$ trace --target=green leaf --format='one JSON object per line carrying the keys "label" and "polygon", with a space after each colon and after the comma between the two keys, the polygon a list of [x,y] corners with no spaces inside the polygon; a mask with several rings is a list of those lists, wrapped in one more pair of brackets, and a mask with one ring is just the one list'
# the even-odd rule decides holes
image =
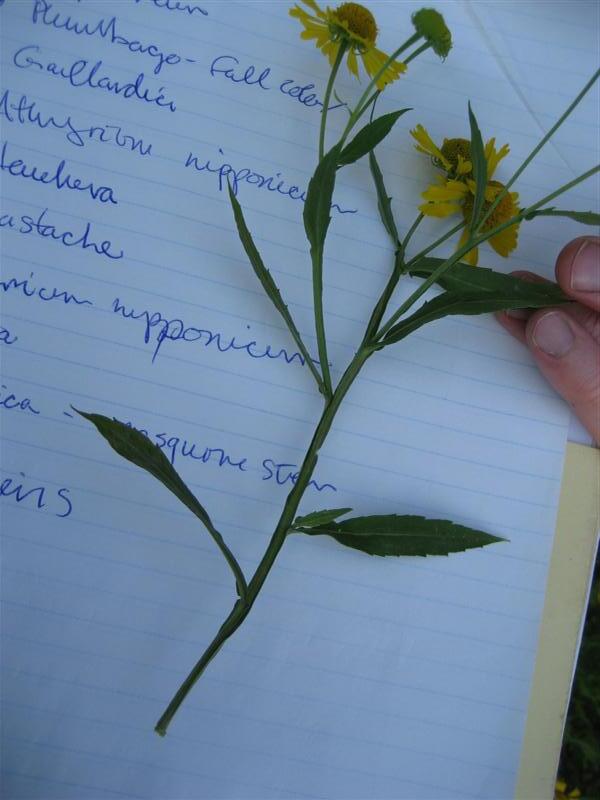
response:
{"label": "green leaf", "polygon": [[485,197],[485,191],[487,184],[487,162],[485,156],[483,141],[478,124],[469,101],[468,109],[471,133],[471,159],[473,167],[473,174],[475,182],[475,195],[473,203],[472,216],[470,227],[471,233],[476,230],[483,206]]}
{"label": "green leaf", "polygon": [[208,514],[180,477],[162,450],[146,436],[135,429],[117,420],[95,413],[87,413],[74,408],[79,415],[93,423],[99,432],[120,456],[148,472],[163,484],[170,491],[202,522],[225,556],[234,574],[240,597],[244,596],[247,588],[245,580],[237,562],[227,547],[221,535],[214,526]]}
{"label": "green leaf", "polygon": [[[537,284],[513,275],[503,273],[482,267],[476,267],[460,262],[453,265],[442,274],[436,282],[443,288],[453,292],[493,292],[505,295],[512,292],[520,297],[522,292],[528,292],[533,286],[554,286],[554,284]],[[418,264],[410,270],[409,275],[428,278],[445,260],[440,258],[426,257],[419,260]],[[566,302],[566,296],[555,286],[554,290],[542,289],[544,298],[549,290],[551,299],[556,296],[559,302]]]}
{"label": "green leaf", "polygon": [[348,513],[353,510],[350,508],[338,508],[336,509],[330,509],[312,512],[304,516],[298,516],[294,521],[292,528],[310,528],[319,525],[324,525],[334,521],[339,517]]}
{"label": "green leaf", "polygon": [[531,220],[536,217],[541,216],[555,216],[566,217],[582,224],[596,226],[600,225],[600,214],[590,211],[573,211],[557,209],[553,207],[551,208],[536,210],[524,216],[524,220]]}
{"label": "green leaf", "polygon": [[229,184],[228,185],[229,195],[239,236],[249,260],[258,278],[266,293],[285,322],[296,344],[314,375],[322,392],[323,389],[322,380],[305,345],[290,313],[270,272],[265,266],[259,252],[254,243],[250,232],[245,222],[242,209]]}
{"label": "green leaf", "polygon": [[[396,343],[425,324],[449,315],[475,315],[510,309],[525,308],[540,308],[572,302],[557,285],[550,283],[533,283],[513,278],[514,283],[491,291],[487,289],[478,289],[471,291],[446,291],[432,300],[425,303],[413,314],[392,327],[381,341],[381,346]],[[474,272],[479,268],[467,267]]]}
{"label": "green leaf", "polygon": [[383,224],[396,248],[400,243],[399,234],[395,222],[391,207],[391,198],[387,194],[381,170],[376,159],[375,153],[373,151],[369,153],[369,162],[371,174],[375,185],[377,196],[379,213]]}
{"label": "green leaf", "polygon": [[403,516],[391,514],[357,517],[337,523],[333,522],[310,528],[304,528],[301,532],[311,535],[329,535],[344,545],[372,555],[385,556],[415,556],[442,555],[479,547],[505,540],[480,531],[443,520],[429,519],[420,516],[408,515]]}
{"label": "green leaf", "polygon": [[308,240],[313,250],[322,250],[330,220],[331,207],[335,182],[339,147],[335,145],[323,158],[319,163],[309,183],[303,213],[304,225]]}
{"label": "green leaf", "polygon": [[386,114],[370,122],[361,129],[352,140],[341,152],[338,159],[338,166],[348,165],[355,162],[374,149],[388,134],[399,117],[412,109],[407,108]]}

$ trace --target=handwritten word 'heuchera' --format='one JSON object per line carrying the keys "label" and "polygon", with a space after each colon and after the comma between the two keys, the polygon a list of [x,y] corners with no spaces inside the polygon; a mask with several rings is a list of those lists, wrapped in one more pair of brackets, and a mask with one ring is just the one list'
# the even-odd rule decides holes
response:
{"label": "handwritten word 'heuchera'", "polygon": [[32,15],[33,25],[38,23],[57,29],[61,29],[75,34],[79,36],[98,36],[112,44],[124,45],[130,52],[146,55],[155,60],[154,74],[159,74],[163,66],[179,64],[184,60],[195,64],[195,59],[184,58],[173,52],[166,55],[156,44],[144,44],[138,40],[125,37],[121,33],[117,33],[117,17],[113,16],[107,20],[103,18],[95,22],[76,20],[70,15],[65,15],[53,10],[53,4],[47,0],[34,0]]}
{"label": "handwritten word 'heuchera'", "polygon": [[107,75],[99,75],[104,63],[100,60],[91,65],[87,59],[78,59],[67,66],[62,67],[53,61],[40,61],[33,56],[41,51],[38,45],[27,45],[18,49],[13,56],[13,64],[20,69],[35,69],[66,80],[75,88],[85,87],[104,90],[127,99],[133,98],[168,109],[172,112],[176,111],[175,103],[167,99],[164,93],[164,87],[160,87],[156,93],[143,86],[145,78],[144,73],[139,73],[133,82],[121,83],[111,78]]}
{"label": "handwritten word 'heuchera'", "polygon": [[4,141],[0,153],[0,170],[6,171],[13,176],[32,180],[46,185],[50,185],[58,190],[66,189],[87,192],[91,198],[102,203],[111,203],[117,206],[118,202],[115,198],[112,187],[106,186],[96,186],[91,182],[85,182],[67,172],[66,161],[62,159],[54,170],[43,170],[35,165],[28,166],[24,160],[17,158],[10,160],[11,156],[8,155],[8,143]]}
{"label": "handwritten word 'heuchera'", "polygon": [[52,289],[41,286],[35,286],[29,282],[34,280],[34,273],[30,272],[29,278],[18,280],[16,277],[12,277],[7,280],[0,280],[0,288],[5,294],[14,290],[28,298],[36,297],[46,302],[57,300],[62,302],[66,305],[73,303],[76,305],[93,305],[92,300],[78,298],[73,293],[54,287]]}
{"label": "handwritten word 'heuchera'", "polygon": [[[237,57],[229,55],[219,55],[212,61],[210,68],[210,73],[212,77],[220,75],[234,83],[250,86],[255,86],[266,91],[274,88],[270,83],[271,68],[267,67],[260,71],[252,64],[246,67],[239,67],[240,62]],[[278,89],[281,93],[294,99],[306,106],[323,108],[323,103],[314,91],[315,87],[314,83],[302,85],[291,79],[287,79],[278,84]],[[343,101],[328,106],[328,111],[347,106]]]}
{"label": "handwritten word 'heuchera'", "polygon": [[[68,496],[70,492],[66,487],[55,490],[50,490],[42,485],[26,488],[23,482],[19,483],[10,477],[0,481],[0,498],[10,498],[18,504],[23,503],[27,505],[32,505],[38,509],[45,508],[48,504],[46,500],[50,501],[54,516],[61,518],[66,518],[72,513],[73,505]],[[24,478],[24,473],[19,473]]]}
{"label": "handwritten word 'heuchera'", "polygon": [[84,250],[92,248],[95,253],[116,260],[123,258],[123,249],[115,253],[111,252],[112,243],[109,239],[98,243],[91,239],[92,224],[87,222],[83,233],[78,235],[70,230],[62,231],[55,225],[44,221],[49,209],[45,208],[35,221],[30,215],[22,215],[17,221],[13,215],[7,214],[0,215],[0,228],[5,227],[15,230],[21,234],[28,235],[34,233],[44,238],[50,238],[67,247],[80,247]]}
{"label": "handwritten word 'heuchera'", "polygon": [[288,353],[283,347],[274,352],[269,344],[260,347],[255,340],[243,342],[238,342],[236,336],[230,338],[223,333],[186,325],[181,319],[175,318],[170,320],[162,315],[160,311],[152,312],[147,310],[137,311],[131,307],[127,308],[117,297],[113,302],[112,311],[126,319],[142,321],[144,328],[144,341],[147,345],[151,339],[155,339],[155,344],[152,362],[154,362],[162,345],[166,340],[173,341],[180,341],[188,343],[198,342],[206,347],[213,345],[222,353],[233,351],[240,351],[244,352],[253,359],[283,359],[289,364],[296,362],[301,365],[305,365],[305,360],[299,352]]}
{"label": "handwritten word 'heuchera'", "polygon": [[29,100],[25,94],[11,97],[10,90],[6,89],[0,97],[0,116],[12,123],[16,123],[21,125],[32,124],[43,130],[48,128],[65,131],[65,138],[69,143],[78,147],[84,147],[86,143],[94,141],[113,144],[144,156],[151,155],[152,143],[147,144],[141,139],[124,132],[121,126],[107,123],[83,127],[76,125],[70,115],[57,117],[54,113],[42,112],[38,103]]}
{"label": "handwritten word 'heuchera'", "polygon": [[[199,172],[205,171],[217,175],[217,179],[219,191],[224,191],[230,182],[233,193],[237,196],[240,183],[244,183],[259,189],[263,189],[280,194],[293,200],[304,202],[306,198],[306,191],[295,185],[289,185],[281,177],[281,173],[277,172],[274,176],[265,176],[247,167],[236,169],[227,161],[223,161],[219,164],[213,165],[208,158],[202,165],[197,157],[190,151],[184,164],[186,168],[192,167]],[[336,203],[332,203],[331,208],[341,214],[357,214],[357,209],[343,209]],[[218,148],[220,154],[224,156],[224,150]]]}
{"label": "handwritten word 'heuchera'", "polygon": [[[151,2],[155,7],[164,9],[168,11],[177,11],[186,12],[191,16],[196,12],[208,17],[208,11],[195,3],[184,2],[184,0],[147,0]],[[133,1],[139,4],[142,0],[135,0]]]}

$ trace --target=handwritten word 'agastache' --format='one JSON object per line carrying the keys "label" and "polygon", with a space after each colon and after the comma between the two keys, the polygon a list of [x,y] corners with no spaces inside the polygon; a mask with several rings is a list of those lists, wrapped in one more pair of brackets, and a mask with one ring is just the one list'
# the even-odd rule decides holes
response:
{"label": "handwritten word 'agastache'", "polygon": [[151,155],[152,144],[124,132],[121,126],[105,123],[101,125],[83,126],[77,125],[70,115],[64,116],[57,116],[54,112],[50,113],[41,110],[38,103],[29,100],[26,94],[10,94],[11,90],[6,89],[0,97],[0,115],[10,122],[22,125],[31,124],[43,130],[54,129],[64,131],[66,140],[71,144],[78,147],[83,147],[88,143],[93,141],[112,144],[143,156]]}
{"label": "handwritten word 'agastache'", "polygon": [[40,61],[35,57],[40,51],[40,47],[36,45],[27,45],[18,49],[13,56],[13,64],[20,69],[34,69],[66,80],[75,88],[85,87],[104,90],[127,99],[133,98],[175,112],[177,107],[174,102],[167,99],[164,93],[164,87],[160,87],[156,93],[144,87],[145,74],[140,72],[133,82],[123,83],[112,79],[107,75],[100,74],[104,63],[100,60],[91,65],[87,59],[79,59],[66,66],[62,66],[53,61]]}
{"label": "handwritten word 'agastache'", "polygon": [[0,228],[6,227],[24,235],[35,234],[58,242],[66,247],[79,247],[84,250],[92,249],[94,253],[105,256],[113,260],[123,259],[123,250],[111,253],[112,243],[109,239],[98,243],[91,239],[92,224],[87,222],[83,232],[79,235],[69,230],[60,230],[56,225],[44,221],[49,210],[45,208],[35,220],[29,215],[21,215],[18,220],[11,214],[0,214]]}
{"label": "handwritten word 'agastache'", "polygon": [[[237,195],[241,183],[249,184],[255,188],[268,190],[298,201],[304,202],[306,198],[306,191],[295,185],[287,184],[278,171],[274,176],[265,176],[247,167],[237,169],[226,161],[213,165],[210,158],[203,163],[190,151],[184,164],[186,168],[193,167],[196,171],[216,174],[219,191],[224,191],[229,181],[233,192]],[[331,208],[341,214],[356,214],[358,209],[343,209],[336,203],[332,203]],[[218,148],[220,154],[224,157],[224,150]]]}
{"label": "handwritten word 'agastache'", "polygon": [[[199,12],[201,15],[208,16],[208,11],[195,3],[184,2],[184,0],[148,0],[148,2],[152,3],[155,7],[164,9],[168,11],[176,11],[187,12],[187,14],[191,16]],[[142,0],[134,0],[135,3],[139,4]]]}
{"label": "handwritten word 'agastache'", "polygon": [[165,54],[156,44],[144,44],[138,40],[128,38],[117,32],[117,17],[113,16],[107,20],[103,18],[95,22],[76,20],[70,15],[66,16],[57,11],[53,11],[53,4],[47,0],[34,0],[32,15],[32,22],[73,33],[79,36],[97,36],[111,43],[125,46],[130,52],[146,55],[155,60],[154,74],[159,74],[163,66],[179,64],[183,60],[194,63],[195,59],[183,58],[176,53]]}
{"label": "handwritten word 'agastache'", "polygon": [[[210,73],[212,77],[220,75],[234,83],[249,86],[255,86],[266,91],[275,88],[269,83],[272,70],[269,66],[259,72],[259,68],[252,64],[240,67],[239,59],[231,55],[220,55],[213,60],[210,67]],[[281,93],[294,99],[306,106],[323,108],[323,103],[314,91],[315,87],[314,83],[302,85],[291,79],[287,79],[278,84],[278,89]],[[341,102],[328,106],[328,111],[343,107],[348,104]]]}
{"label": "handwritten word 'agastache'", "polygon": [[24,160],[17,158],[11,160],[8,151],[8,143],[4,142],[0,151],[0,170],[4,171],[13,176],[32,180],[36,182],[51,186],[59,191],[63,189],[75,190],[88,193],[92,199],[97,200],[102,203],[118,204],[112,188],[108,186],[96,186],[91,182],[85,182],[67,172],[66,161],[62,159],[53,170],[42,170],[35,165],[28,166]]}
{"label": "handwritten word 'agastache'", "polygon": [[152,357],[154,363],[160,349],[165,341],[180,341],[188,343],[198,342],[206,347],[214,345],[221,354],[230,351],[243,351],[250,357],[254,359],[283,359],[289,364],[297,361],[301,365],[305,365],[305,360],[299,352],[288,353],[283,347],[274,352],[269,344],[260,347],[255,340],[240,343],[235,336],[230,338],[221,332],[217,332],[193,326],[187,326],[180,318],[168,319],[160,311],[151,312],[147,310],[136,311],[133,307],[127,308],[117,297],[113,302],[112,311],[125,319],[141,321],[144,327],[144,343],[149,344],[152,337],[154,341],[154,351]]}

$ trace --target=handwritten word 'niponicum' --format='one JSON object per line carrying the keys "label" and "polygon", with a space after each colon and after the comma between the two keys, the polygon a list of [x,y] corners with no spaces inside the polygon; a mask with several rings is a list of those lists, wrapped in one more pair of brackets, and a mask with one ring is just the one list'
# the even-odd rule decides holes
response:
{"label": "handwritten word 'niponicum'", "polygon": [[[197,157],[190,151],[184,164],[186,168],[192,167],[197,171],[201,172],[205,171],[217,175],[217,180],[219,191],[225,190],[229,182],[235,195],[237,194],[241,183],[247,184],[259,189],[265,189],[298,201],[304,202],[306,198],[306,191],[295,185],[287,184],[278,171],[274,176],[265,176],[247,167],[237,169],[226,161],[212,165],[210,158],[202,164]],[[356,214],[358,209],[343,209],[336,203],[332,203],[331,208],[341,214]],[[220,154],[224,157],[224,150],[218,148]]]}
{"label": "handwritten word 'niponicum'", "polygon": [[[254,65],[240,66],[239,58],[229,55],[219,55],[212,61],[210,68],[211,77],[221,75],[235,84],[254,86],[266,91],[275,88],[270,79],[272,69],[268,66],[260,70]],[[316,85],[312,83],[302,85],[291,79],[287,79],[279,83],[277,88],[283,94],[294,99],[307,107],[314,107],[323,108],[323,103],[314,91]],[[328,106],[328,111],[347,106],[343,101]]]}
{"label": "handwritten word 'niponicum'", "polygon": [[[208,11],[203,8],[196,3],[184,2],[184,0],[148,0],[148,2],[152,3],[155,7],[164,9],[168,11],[176,11],[187,12],[187,14],[191,16],[199,12],[201,15],[208,16]],[[139,4],[142,0],[134,0],[135,3]]]}
{"label": "handwritten word 'niponicum'", "polygon": [[145,74],[140,72],[133,82],[122,83],[101,72],[104,63],[100,60],[91,65],[87,59],[78,59],[66,66],[61,66],[53,61],[40,61],[35,57],[40,51],[40,47],[36,45],[27,45],[18,49],[13,56],[13,64],[20,69],[34,69],[66,80],[75,88],[85,87],[104,90],[127,99],[133,98],[168,109],[172,112],[176,111],[175,103],[166,97],[162,85],[156,93],[144,87]]}
{"label": "handwritten word 'niponicum'", "polygon": [[56,225],[44,221],[49,210],[45,208],[35,220],[29,215],[21,215],[18,220],[11,214],[0,214],[0,228],[8,228],[14,230],[23,235],[36,234],[44,238],[49,238],[67,247],[79,247],[84,250],[92,249],[96,254],[105,256],[111,259],[116,260],[123,258],[123,250],[111,253],[112,243],[109,239],[98,243],[91,239],[92,223],[87,221],[83,233],[78,234],[69,230],[61,230]]}
{"label": "handwritten word 'niponicum'", "polygon": [[37,286],[33,283],[35,279],[32,271],[28,278],[18,280],[15,276],[6,280],[0,280],[0,289],[5,293],[13,291],[28,298],[37,298],[45,302],[56,301],[62,302],[66,305],[72,303],[76,305],[86,305],[93,306],[93,302],[87,299],[79,298],[74,294],[66,290],[55,287],[49,288],[42,286]]}
{"label": "handwritten word 'niponicum'", "polygon": [[109,43],[123,45],[131,52],[149,56],[155,61],[154,74],[159,74],[163,66],[179,64],[184,60],[195,64],[195,59],[184,58],[173,52],[166,54],[154,43],[145,44],[136,39],[128,38],[117,32],[117,16],[112,16],[108,20],[103,18],[94,22],[76,20],[70,14],[66,16],[60,12],[53,10],[53,4],[47,0],[34,0],[32,15],[32,22],[73,33],[79,36],[97,36],[108,41]]}
{"label": "handwritten word 'niponicum'", "polygon": [[305,365],[305,360],[299,352],[288,353],[283,347],[273,352],[270,344],[260,347],[255,340],[242,342],[238,341],[236,336],[230,337],[224,333],[187,325],[180,318],[168,319],[159,311],[151,312],[147,310],[136,311],[133,307],[127,307],[117,298],[113,301],[112,308],[113,312],[127,319],[140,321],[144,328],[143,337],[146,344],[153,340],[154,350],[151,361],[154,362],[162,345],[166,340],[190,343],[201,343],[204,347],[215,346],[219,352],[240,351],[244,352],[253,359],[282,359],[288,364],[296,362],[301,365]]}
{"label": "handwritten word 'niponicum'", "polygon": [[[70,492],[68,488],[50,489],[42,485],[26,487],[24,481],[18,482],[12,478],[6,478],[0,482],[0,497],[9,499],[18,504],[23,503],[27,506],[33,506],[39,510],[43,509],[49,505],[54,516],[61,518],[67,517],[72,513],[73,505],[68,496]],[[24,473],[19,473],[24,478]]]}
{"label": "handwritten word 'niponicum'", "polygon": [[102,143],[109,143],[144,156],[151,155],[152,145],[123,131],[122,126],[105,123],[101,125],[83,126],[77,125],[70,115],[64,116],[57,116],[54,112],[50,113],[41,111],[38,103],[29,100],[26,94],[10,94],[10,90],[6,89],[0,97],[0,116],[12,123],[23,125],[31,124],[43,130],[50,129],[64,130],[66,140],[71,144],[82,148],[89,142],[96,141]]}
{"label": "handwritten word 'niponicum'", "polygon": [[42,170],[34,164],[28,165],[24,160],[17,158],[10,160],[11,156],[8,155],[8,143],[4,142],[0,151],[0,170],[8,172],[12,176],[30,179],[36,182],[51,186],[59,191],[65,189],[87,192],[91,198],[102,203],[118,204],[111,187],[107,186],[95,186],[93,182],[86,182],[68,173],[65,160],[61,160],[53,170]]}

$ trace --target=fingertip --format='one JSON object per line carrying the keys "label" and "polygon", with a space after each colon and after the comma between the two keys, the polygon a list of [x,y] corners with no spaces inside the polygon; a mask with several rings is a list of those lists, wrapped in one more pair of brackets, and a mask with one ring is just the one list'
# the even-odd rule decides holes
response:
{"label": "fingertip", "polygon": [[[519,309],[512,311],[501,311],[494,314],[497,320],[504,329],[523,344],[527,344],[526,335],[526,330],[527,322],[530,312],[525,309]],[[522,312],[525,316],[516,316],[517,312]]]}
{"label": "fingertip", "polygon": [[575,300],[590,308],[600,311],[600,237],[594,236],[582,236],[571,241],[564,247],[557,258],[555,270],[556,278],[563,291]]}

